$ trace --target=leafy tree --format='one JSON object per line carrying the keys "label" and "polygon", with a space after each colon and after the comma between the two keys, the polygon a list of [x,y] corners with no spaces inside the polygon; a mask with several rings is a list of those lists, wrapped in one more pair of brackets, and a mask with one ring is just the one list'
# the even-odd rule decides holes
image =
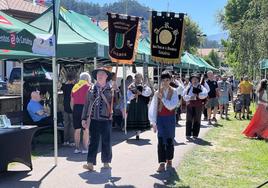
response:
{"label": "leafy tree", "polygon": [[188,17],[186,17],[185,20],[185,28],[184,45],[184,50],[194,54],[198,53],[197,52],[197,47],[199,47],[203,39],[202,37],[198,37],[199,34],[200,36],[201,31],[198,25]]}
{"label": "leafy tree", "polygon": [[222,23],[223,27],[228,29],[230,33],[230,38],[226,41],[224,43],[226,54],[226,63],[233,67],[236,75],[240,76],[244,74],[248,74],[255,77],[259,67],[258,63],[260,60],[268,57],[268,38],[267,34],[268,28],[268,0],[229,0],[223,12],[219,16],[219,21]]}
{"label": "leafy tree", "polygon": [[209,63],[209,64],[216,67],[220,67],[220,62],[221,60],[218,54],[215,50],[211,50],[213,51],[209,52],[209,54],[203,58]]}

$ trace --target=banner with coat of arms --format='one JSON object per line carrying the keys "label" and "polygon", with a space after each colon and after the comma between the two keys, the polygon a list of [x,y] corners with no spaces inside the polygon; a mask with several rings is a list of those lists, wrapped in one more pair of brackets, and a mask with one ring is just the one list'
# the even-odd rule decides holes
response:
{"label": "banner with coat of arms", "polygon": [[176,63],[180,63],[181,52],[184,33],[184,14],[178,14],[171,12],[160,12],[152,11],[150,22],[151,48],[151,56],[153,61],[161,63],[168,63],[172,64]]}
{"label": "banner with coat of arms", "polygon": [[136,51],[138,46],[138,41],[140,34],[140,18],[131,16],[123,15],[118,14],[108,13],[108,19],[109,41],[109,56],[112,62],[123,64],[132,64],[135,60]]}

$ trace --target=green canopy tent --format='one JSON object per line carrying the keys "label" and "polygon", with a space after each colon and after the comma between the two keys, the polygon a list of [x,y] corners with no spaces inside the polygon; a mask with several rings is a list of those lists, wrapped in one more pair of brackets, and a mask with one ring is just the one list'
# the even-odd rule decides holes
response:
{"label": "green canopy tent", "polygon": [[[75,58],[96,57],[97,53],[97,47],[96,43],[85,38],[81,36],[72,29],[66,22],[60,13],[59,24],[58,38],[57,43],[58,43],[57,48],[57,57],[59,58],[68,57]],[[52,8],[50,8],[33,21],[29,24],[50,33],[53,33],[53,17]]]}
{"label": "green canopy tent", "polygon": [[[98,52],[97,56],[100,57],[108,58],[109,37],[107,32],[104,31],[93,22],[88,16],[80,14],[71,10],[67,10],[63,8],[61,8],[61,12],[60,13],[65,22],[77,33],[81,36],[87,39],[96,43],[98,48]],[[148,60],[149,58],[144,56],[150,56],[150,48],[148,48],[148,43],[146,40],[140,39],[139,42],[138,49],[138,53],[135,61],[142,62],[147,58]]]}
{"label": "green canopy tent", "polygon": [[189,76],[190,69],[193,70],[199,70],[199,69],[204,67],[204,65],[200,64],[194,59],[192,57],[190,53],[186,52],[184,52],[181,59],[181,64],[182,68],[186,68],[187,66],[187,71]]}
{"label": "green canopy tent", "polygon": [[260,69],[265,70],[263,69],[268,69],[268,59],[264,59],[260,61]]}
{"label": "green canopy tent", "polygon": [[267,76],[268,63],[268,59],[264,59],[259,62],[260,66],[261,76],[262,74],[262,70],[266,71],[265,72],[265,76],[263,77],[267,78],[266,74]]}
{"label": "green canopy tent", "polygon": [[14,59],[18,60],[22,59],[35,58],[45,57],[47,56],[32,53],[25,51],[8,50],[0,49],[0,59]]}
{"label": "green canopy tent", "polygon": [[[54,50],[55,46],[55,40],[52,34],[49,33],[29,25],[10,16],[0,11],[0,49],[13,51],[8,53],[11,55],[15,55],[17,53],[21,53],[16,56],[23,55],[29,56],[32,53],[36,54],[40,54],[48,56],[51,56],[55,54]],[[7,55],[6,51],[1,51],[2,55]],[[26,52],[22,55],[21,52],[15,52],[17,51],[22,51]]]}
{"label": "green canopy tent", "polygon": [[196,60],[196,62],[199,66],[200,70],[206,71],[207,70],[219,70],[215,68],[209,64],[202,58],[189,53],[189,55],[195,62]]}

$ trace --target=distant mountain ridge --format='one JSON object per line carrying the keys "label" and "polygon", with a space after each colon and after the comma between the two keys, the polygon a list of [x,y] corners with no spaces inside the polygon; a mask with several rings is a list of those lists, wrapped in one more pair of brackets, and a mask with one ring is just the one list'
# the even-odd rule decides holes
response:
{"label": "distant mountain ridge", "polygon": [[224,33],[220,33],[212,35],[207,36],[207,40],[212,41],[216,41],[220,43],[222,39],[225,40],[227,40],[229,35],[228,32],[222,32]]}

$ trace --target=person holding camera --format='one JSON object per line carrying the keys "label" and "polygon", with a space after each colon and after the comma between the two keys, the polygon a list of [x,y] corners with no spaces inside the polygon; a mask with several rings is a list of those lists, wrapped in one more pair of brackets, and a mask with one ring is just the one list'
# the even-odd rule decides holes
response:
{"label": "person holding camera", "polygon": [[186,114],[186,140],[190,140],[192,135],[193,138],[197,138],[199,134],[200,130],[201,122],[201,118],[203,107],[203,100],[208,96],[208,92],[206,88],[200,84],[200,78],[199,74],[195,73],[193,73],[190,78],[190,83],[183,92],[183,98],[186,102],[187,109]]}
{"label": "person holding camera", "polygon": [[128,88],[127,95],[128,100],[129,104],[128,109],[127,122],[128,128],[133,128],[138,130],[136,136],[137,141],[139,138],[140,131],[150,127],[150,123],[148,117],[148,106],[152,92],[151,88],[145,84],[143,82],[143,78],[142,74],[138,73],[135,75],[135,79],[134,83],[130,84]]}

